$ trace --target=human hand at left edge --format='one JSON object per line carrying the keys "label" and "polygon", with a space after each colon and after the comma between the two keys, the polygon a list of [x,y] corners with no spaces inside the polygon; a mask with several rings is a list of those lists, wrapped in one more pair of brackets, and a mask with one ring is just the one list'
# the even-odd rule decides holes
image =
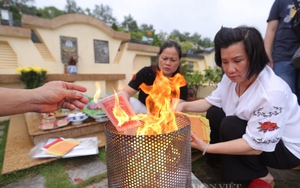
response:
{"label": "human hand at left edge", "polygon": [[80,85],[72,83],[60,81],[53,81],[49,82],[38,88],[31,90],[31,98],[34,105],[33,110],[34,112],[47,113],[55,111],[61,108],[66,108],[72,110],[79,108],[81,109],[90,101],[86,98],[85,98],[82,92],[86,92],[87,90],[86,88]]}

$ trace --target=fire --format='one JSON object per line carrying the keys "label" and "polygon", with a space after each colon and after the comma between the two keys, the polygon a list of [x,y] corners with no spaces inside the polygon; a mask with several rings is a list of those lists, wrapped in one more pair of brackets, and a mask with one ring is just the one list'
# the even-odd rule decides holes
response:
{"label": "fire", "polygon": [[113,113],[114,115],[118,120],[118,126],[120,126],[124,124],[126,122],[130,121],[130,118],[128,114],[121,108],[118,95],[116,93],[115,100],[115,105],[113,109]]}
{"label": "fire", "polygon": [[95,82],[96,89],[96,93],[95,93],[93,101],[95,102],[93,103],[97,103],[100,96],[101,90],[99,82]]}
{"label": "fire", "polygon": [[[184,77],[180,74],[176,74],[174,77],[170,78],[165,77],[161,71],[158,71],[156,78],[152,86],[149,86],[143,83],[140,87],[148,96],[146,99],[146,106],[149,114],[137,114],[130,117],[120,106],[120,102],[122,98],[115,94],[115,102],[113,110],[113,114],[118,121],[118,126],[126,127],[126,124],[129,124],[134,121],[142,122],[137,128],[135,135],[149,135],[166,134],[178,130],[176,119],[175,108],[179,100],[172,100],[174,99],[178,99],[180,95],[180,88],[186,84]],[[124,182],[125,187],[145,187],[153,182],[144,181],[145,179],[151,181],[155,179],[156,187],[160,186],[164,179],[168,177],[170,173],[178,173],[177,165],[180,161],[180,151],[173,144],[172,139],[168,140],[163,139],[162,144],[159,139],[152,139],[150,138],[145,140],[143,144],[136,144],[136,142],[130,142],[129,144],[133,153],[129,156],[126,157],[127,173],[126,173],[129,180],[134,180],[135,183],[129,182]],[[151,155],[147,152],[150,152],[144,148],[151,148]],[[140,167],[144,167],[142,173],[140,173]],[[139,140],[137,136],[137,143]],[[129,129],[130,131],[135,129]]]}
{"label": "fire", "polygon": [[118,99],[117,94],[115,98],[116,100],[114,110],[114,116],[118,119],[120,126],[125,122],[132,120],[138,120],[142,122],[142,125],[138,127],[137,131],[137,135],[148,135],[169,133],[178,129],[176,122],[175,113],[174,108],[178,104],[178,100],[176,100],[174,104],[171,103],[175,100],[171,100],[177,98],[178,99],[180,95],[180,87],[185,86],[186,82],[184,78],[181,74],[176,74],[174,77],[170,78],[165,77],[161,71],[157,71],[157,75],[155,80],[152,86],[149,86],[143,83],[140,87],[148,96],[146,100],[146,106],[148,110],[149,114],[138,114],[132,117],[124,115],[125,112],[120,108]]}

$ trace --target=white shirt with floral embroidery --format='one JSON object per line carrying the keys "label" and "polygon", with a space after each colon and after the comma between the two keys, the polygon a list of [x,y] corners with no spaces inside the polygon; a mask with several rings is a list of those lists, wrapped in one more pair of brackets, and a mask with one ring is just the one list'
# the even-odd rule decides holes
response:
{"label": "white shirt with floral embroidery", "polygon": [[291,91],[289,87],[280,77],[276,76],[272,69],[268,66],[266,66],[249,88],[239,97],[237,95],[235,91],[236,83],[231,81],[224,73],[224,75],[216,90],[205,98],[210,104],[222,108],[227,116],[236,116],[248,122],[245,133],[242,138],[254,149],[269,152],[274,151],[276,145],[279,141],[281,139],[290,152],[300,159],[300,108],[297,102],[297,98]]}

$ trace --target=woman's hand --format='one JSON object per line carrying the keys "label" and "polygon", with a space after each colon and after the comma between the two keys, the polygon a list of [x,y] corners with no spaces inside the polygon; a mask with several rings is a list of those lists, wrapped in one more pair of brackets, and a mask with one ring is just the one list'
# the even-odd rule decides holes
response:
{"label": "woman's hand", "polygon": [[204,150],[207,144],[206,142],[205,142],[199,138],[191,131],[191,147],[198,149],[202,151]]}

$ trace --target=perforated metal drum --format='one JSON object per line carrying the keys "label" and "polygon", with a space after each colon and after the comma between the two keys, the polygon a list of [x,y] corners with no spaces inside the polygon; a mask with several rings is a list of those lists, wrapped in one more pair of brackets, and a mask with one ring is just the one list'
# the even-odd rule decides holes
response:
{"label": "perforated metal drum", "polygon": [[189,118],[184,115],[176,114],[176,119],[178,130],[166,134],[148,135],[127,135],[122,132],[118,132],[110,122],[107,122],[105,131],[106,137],[106,155],[108,179],[108,186],[113,188],[142,187],[156,188],[160,187],[164,188],[179,187],[191,187],[191,162],[190,129],[190,125]]}

